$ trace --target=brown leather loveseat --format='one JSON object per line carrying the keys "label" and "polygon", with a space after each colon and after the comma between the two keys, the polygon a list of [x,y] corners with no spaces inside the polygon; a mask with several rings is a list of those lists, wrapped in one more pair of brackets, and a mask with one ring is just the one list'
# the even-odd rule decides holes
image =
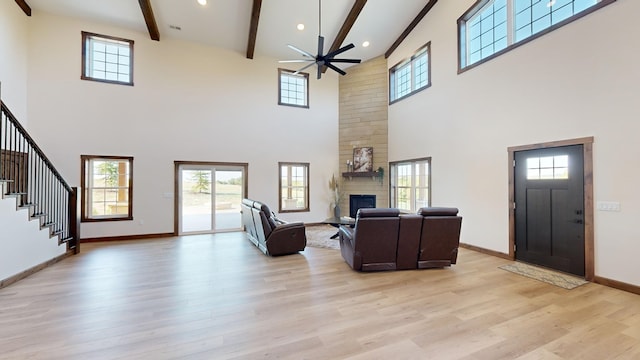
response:
{"label": "brown leather loveseat", "polygon": [[273,256],[291,254],[304,250],[306,246],[306,238],[305,227],[302,222],[295,222],[289,223],[279,219],[272,213],[267,205],[260,202],[248,199],[243,199],[242,204],[242,222],[248,237],[250,241],[260,249],[264,254]]}
{"label": "brown leather loveseat", "polygon": [[341,226],[339,230],[341,254],[352,269],[362,271],[395,270],[440,267],[449,266],[456,263],[462,217],[457,216],[458,208],[421,208],[417,214],[400,214],[399,209],[389,208],[363,208],[358,211],[354,227]]}

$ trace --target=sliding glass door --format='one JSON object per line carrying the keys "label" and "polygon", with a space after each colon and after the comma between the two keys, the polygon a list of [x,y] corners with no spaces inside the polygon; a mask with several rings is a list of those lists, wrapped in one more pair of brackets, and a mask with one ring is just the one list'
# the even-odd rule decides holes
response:
{"label": "sliding glass door", "polygon": [[245,178],[246,166],[190,163],[178,165],[178,200],[179,234],[186,234],[209,233],[241,230],[241,202],[245,194]]}

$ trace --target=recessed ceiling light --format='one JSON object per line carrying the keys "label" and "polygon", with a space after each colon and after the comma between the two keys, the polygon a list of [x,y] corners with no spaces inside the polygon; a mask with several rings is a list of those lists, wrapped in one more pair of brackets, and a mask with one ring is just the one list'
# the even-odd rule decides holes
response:
{"label": "recessed ceiling light", "polygon": [[305,25],[301,23],[297,25],[297,29],[301,31],[304,30],[305,26]]}
{"label": "recessed ceiling light", "polygon": [[362,44],[363,47],[368,47],[370,44],[370,42],[368,41],[364,41]]}
{"label": "recessed ceiling light", "polygon": [[205,6],[207,4],[207,0],[197,0],[197,1],[200,5]]}

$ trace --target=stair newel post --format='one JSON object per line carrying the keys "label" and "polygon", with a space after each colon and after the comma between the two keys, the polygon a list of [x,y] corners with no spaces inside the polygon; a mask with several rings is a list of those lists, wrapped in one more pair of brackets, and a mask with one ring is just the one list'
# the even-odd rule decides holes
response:
{"label": "stair newel post", "polygon": [[80,216],[81,212],[80,207],[80,189],[77,187],[72,187],[69,193],[69,225],[70,237],[73,239],[69,241],[68,247],[74,249],[74,254],[78,254],[80,251]]}

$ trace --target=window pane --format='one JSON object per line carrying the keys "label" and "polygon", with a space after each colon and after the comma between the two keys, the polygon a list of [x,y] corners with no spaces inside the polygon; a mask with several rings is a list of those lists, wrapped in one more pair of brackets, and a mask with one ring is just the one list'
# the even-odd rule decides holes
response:
{"label": "window pane", "polygon": [[306,107],[308,104],[308,97],[307,90],[308,74],[303,74],[293,75],[293,73],[282,70],[280,70],[280,82],[279,86],[280,90],[280,100],[279,104],[302,106]]}
{"label": "window pane", "polygon": [[86,52],[84,59],[85,63],[83,65],[85,69],[84,73],[90,79],[114,81],[128,84],[132,83],[130,67],[131,67],[131,49],[134,42],[124,41],[116,41],[109,37],[93,36],[83,33],[83,37],[87,43]]}
{"label": "window pane", "polygon": [[[511,12],[506,11],[507,0],[479,2],[468,11],[471,16],[467,19],[460,22],[459,29],[463,42],[460,43],[461,69],[480,61],[516,43],[526,39],[568,19],[573,19],[577,14],[597,5],[607,5],[600,0],[509,0]],[[514,36],[512,40],[507,37],[508,32],[513,32]],[[510,23],[512,28],[507,27]]]}
{"label": "window pane", "polygon": [[130,194],[131,190],[130,186],[131,182],[131,168],[132,158],[114,159],[109,159],[87,156],[82,156],[82,173],[87,175],[83,182],[86,196],[86,201],[82,203],[82,221],[101,219],[106,220],[117,218],[127,217],[131,213]]}

